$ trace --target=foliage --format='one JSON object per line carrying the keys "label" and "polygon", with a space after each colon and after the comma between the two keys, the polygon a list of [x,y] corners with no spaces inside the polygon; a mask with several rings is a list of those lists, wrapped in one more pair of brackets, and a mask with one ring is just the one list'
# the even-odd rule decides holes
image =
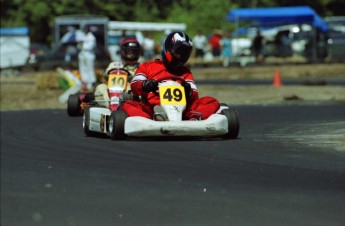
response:
{"label": "foliage", "polygon": [[224,20],[225,16],[232,8],[285,6],[300,5],[310,5],[320,16],[327,16],[342,15],[345,7],[345,0],[313,0],[315,1],[303,0],[294,1],[288,0],[218,0],[214,1],[206,0],[87,0],[83,1],[69,0],[56,0],[52,1],[40,0],[1,0],[1,27],[5,27],[26,26],[30,28],[31,41],[51,43],[52,33],[54,18],[58,16],[72,14],[90,14],[107,16],[110,20],[129,21],[165,22],[186,23],[188,28],[188,33],[193,36],[199,28],[206,33],[210,33],[213,29],[232,30],[232,25]]}
{"label": "foliage", "polygon": [[213,29],[221,29],[226,15],[231,7],[229,0],[219,0],[215,1],[203,0],[183,0],[179,3],[174,3],[169,15],[167,19],[168,22],[183,22],[187,24],[188,29],[188,33],[192,36],[196,34],[197,30],[200,30],[207,34],[211,33]]}

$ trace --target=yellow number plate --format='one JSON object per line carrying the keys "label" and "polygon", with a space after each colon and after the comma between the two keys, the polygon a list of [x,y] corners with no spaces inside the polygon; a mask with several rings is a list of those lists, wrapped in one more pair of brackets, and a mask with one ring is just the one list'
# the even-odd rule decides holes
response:
{"label": "yellow number plate", "polygon": [[186,104],[186,100],[184,87],[180,86],[176,86],[172,85],[173,86],[163,86],[159,87],[160,103],[163,105],[169,105],[173,104],[184,105]]}
{"label": "yellow number plate", "polygon": [[108,81],[108,88],[119,89],[126,90],[127,86],[127,75],[115,74],[109,74]]}

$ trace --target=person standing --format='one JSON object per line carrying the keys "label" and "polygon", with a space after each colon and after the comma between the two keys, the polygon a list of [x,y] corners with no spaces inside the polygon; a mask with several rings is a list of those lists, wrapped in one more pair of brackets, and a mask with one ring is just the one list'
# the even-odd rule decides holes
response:
{"label": "person standing", "polygon": [[215,29],[212,36],[211,36],[209,40],[209,44],[211,47],[211,49],[213,57],[217,58],[220,57],[221,53],[221,45],[220,43],[222,39],[222,32],[217,29]]}
{"label": "person standing", "polygon": [[197,34],[195,35],[193,39],[193,43],[195,48],[195,57],[203,59],[204,55],[204,50],[207,44],[207,39],[205,35],[204,36],[201,30],[198,30]]}
{"label": "person standing", "polygon": [[222,51],[221,55],[223,59],[223,65],[224,67],[228,67],[232,58],[232,49],[231,38],[231,34],[230,32],[226,32],[225,36],[222,38],[221,43]]}
{"label": "person standing", "polygon": [[65,49],[65,56],[64,58],[66,63],[69,63],[73,60],[71,59],[75,59],[78,53],[77,44],[77,37],[76,28],[73,26],[69,26],[68,25],[67,32],[61,39],[61,43],[62,45]]}
{"label": "person standing", "polygon": [[144,55],[145,61],[149,61],[153,60],[153,59],[155,55],[154,49],[155,45],[155,42],[152,33],[148,33],[147,37],[144,38],[143,45]]}
{"label": "person standing", "polygon": [[79,48],[80,50],[78,55],[79,71],[81,75],[81,79],[83,83],[85,83],[88,89],[91,90],[93,85],[96,81],[96,77],[94,68],[95,58],[96,39],[95,37],[88,26],[83,27],[83,34],[84,34],[79,41]]}
{"label": "person standing", "polygon": [[257,63],[261,63],[263,59],[263,55],[262,51],[263,47],[263,36],[262,36],[260,31],[258,30],[255,37],[254,38],[252,44],[252,49],[254,53],[255,58]]}

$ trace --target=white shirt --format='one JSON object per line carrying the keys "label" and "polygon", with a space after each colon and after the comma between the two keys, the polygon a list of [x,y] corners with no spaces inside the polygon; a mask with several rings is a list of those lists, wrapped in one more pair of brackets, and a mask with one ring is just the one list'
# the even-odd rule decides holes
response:
{"label": "white shirt", "polygon": [[154,48],[154,40],[149,38],[145,38],[144,41],[143,46],[145,50],[153,50]]}
{"label": "white shirt", "polygon": [[89,32],[85,35],[84,36],[81,40],[82,42],[81,50],[88,51],[93,51],[95,49],[96,45],[96,39],[94,35],[93,36],[92,32]]}
{"label": "white shirt", "polygon": [[206,36],[202,35],[196,35],[193,39],[193,44],[196,49],[204,49],[207,44],[207,40]]}

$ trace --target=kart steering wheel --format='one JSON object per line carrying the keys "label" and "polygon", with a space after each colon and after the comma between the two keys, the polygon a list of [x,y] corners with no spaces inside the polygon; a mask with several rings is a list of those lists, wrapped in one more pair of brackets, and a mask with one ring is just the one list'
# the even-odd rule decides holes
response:
{"label": "kart steering wheel", "polygon": [[107,74],[111,74],[110,73],[117,70],[122,71],[128,74],[128,75],[132,75],[131,74],[127,69],[121,68],[112,68],[114,69],[110,69]]}
{"label": "kart steering wheel", "polygon": [[166,80],[171,80],[175,81],[177,80],[181,82],[181,85],[185,85],[186,83],[185,79],[183,77],[174,75],[166,75],[156,80],[158,83],[163,81]]}

